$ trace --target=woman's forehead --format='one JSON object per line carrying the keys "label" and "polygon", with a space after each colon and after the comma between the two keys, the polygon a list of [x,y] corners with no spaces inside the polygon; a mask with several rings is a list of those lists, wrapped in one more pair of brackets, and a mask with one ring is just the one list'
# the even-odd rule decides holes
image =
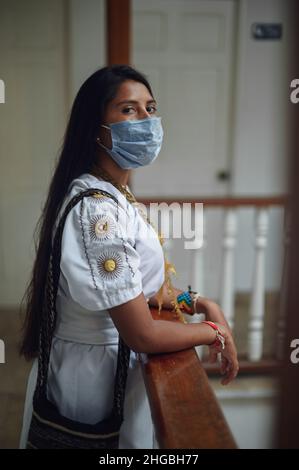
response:
{"label": "woman's forehead", "polygon": [[145,85],[139,82],[131,80],[126,80],[120,85],[117,93],[113,101],[116,102],[139,101],[151,101],[154,99]]}

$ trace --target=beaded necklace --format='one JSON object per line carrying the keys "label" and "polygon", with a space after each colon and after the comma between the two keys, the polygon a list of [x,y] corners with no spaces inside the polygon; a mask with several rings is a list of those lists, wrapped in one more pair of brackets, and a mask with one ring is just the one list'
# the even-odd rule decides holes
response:
{"label": "beaded necklace", "polygon": [[115,186],[126,198],[131,204],[137,207],[139,213],[148,224],[150,224],[156,233],[160,242],[163,251],[164,261],[164,267],[165,279],[156,296],[158,303],[158,309],[159,315],[162,308],[163,302],[163,296],[164,284],[167,289],[167,293],[172,296],[171,304],[176,314],[176,316],[180,318],[182,322],[187,323],[184,317],[177,301],[177,298],[175,294],[170,275],[172,274],[176,274],[175,266],[166,259],[165,252],[163,245],[165,241],[161,233],[159,233],[155,226],[154,226],[145,212],[141,209],[140,205],[130,190],[128,186],[121,184],[114,180],[108,172],[102,168],[98,166],[94,165],[92,169],[92,174],[97,177],[99,177]]}

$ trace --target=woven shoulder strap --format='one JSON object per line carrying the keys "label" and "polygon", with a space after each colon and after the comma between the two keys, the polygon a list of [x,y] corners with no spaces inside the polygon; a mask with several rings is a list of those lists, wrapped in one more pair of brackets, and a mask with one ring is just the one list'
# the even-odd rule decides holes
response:
{"label": "woven shoulder strap", "polygon": [[[52,340],[55,329],[57,316],[56,307],[56,299],[58,288],[60,273],[61,247],[62,236],[65,223],[68,214],[75,205],[85,197],[94,196],[105,196],[113,199],[116,204],[118,204],[117,199],[111,194],[103,190],[96,188],[91,188],[75,195],[68,203],[58,224],[55,234],[50,255],[44,297],[39,344],[38,371],[37,384],[35,394],[35,398],[39,398],[42,394],[45,399],[47,398],[47,380]],[[114,393],[113,410],[119,417],[123,418],[123,409],[128,366],[130,355],[130,350],[119,335],[118,350],[117,366],[114,387]]]}

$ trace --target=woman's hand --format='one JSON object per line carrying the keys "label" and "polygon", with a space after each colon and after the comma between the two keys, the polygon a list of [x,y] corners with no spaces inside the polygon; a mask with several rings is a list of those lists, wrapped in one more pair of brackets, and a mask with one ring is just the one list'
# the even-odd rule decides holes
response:
{"label": "woman's hand", "polygon": [[218,358],[218,354],[221,354],[221,363],[220,372],[224,376],[221,382],[222,385],[226,385],[232,381],[236,377],[238,373],[239,367],[237,355],[237,352],[233,338],[230,331],[221,324],[216,322],[213,323],[218,326],[220,333],[225,339],[225,348],[223,349],[219,346],[209,346],[209,361],[212,363],[216,362]]}
{"label": "woman's hand", "polygon": [[224,377],[221,382],[225,386],[236,377],[238,373],[239,367],[236,348],[232,332],[226,320],[223,312],[218,304],[209,299],[203,298],[204,299],[199,298],[205,310],[206,319],[213,322],[220,327],[220,331],[222,328],[225,338],[226,346],[224,350],[217,350],[213,347],[209,347],[209,352],[210,362],[217,362],[218,353],[221,353],[221,366],[220,370]]}
{"label": "woman's hand", "polygon": [[215,302],[207,298],[203,297],[199,297],[196,302],[196,311],[205,314],[206,320],[219,323],[220,324],[224,326],[230,333],[232,335],[231,329],[230,328],[225,318],[224,314],[219,305]]}

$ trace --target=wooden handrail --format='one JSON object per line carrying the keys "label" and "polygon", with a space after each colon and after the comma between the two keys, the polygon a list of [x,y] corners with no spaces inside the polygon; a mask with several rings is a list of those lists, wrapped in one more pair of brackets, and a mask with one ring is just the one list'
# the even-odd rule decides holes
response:
{"label": "wooden handrail", "polygon": [[204,197],[188,198],[160,197],[142,198],[138,198],[138,202],[148,206],[151,203],[160,203],[164,202],[168,204],[175,203],[183,204],[184,203],[188,203],[193,205],[196,203],[202,203],[207,206],[224,207],[252,206],[259,207],[282,206],[287,205],[288,201],[288,195],[283,196],[259,197]]}
{"label": "wooden handrail", "polygon": [[[140,356],[144,380],[149,400],[155,432],[159,447],[163,449],[191,449],[236,448],[236,444],[213,391],[210,385],[205,371],[194,349],[188,349],[173,353],[154,354]],[[162,309],[160,317],[155,308],[151,308],[152,317],[156,320],[180,321],[175,318],[175,313]]]}

